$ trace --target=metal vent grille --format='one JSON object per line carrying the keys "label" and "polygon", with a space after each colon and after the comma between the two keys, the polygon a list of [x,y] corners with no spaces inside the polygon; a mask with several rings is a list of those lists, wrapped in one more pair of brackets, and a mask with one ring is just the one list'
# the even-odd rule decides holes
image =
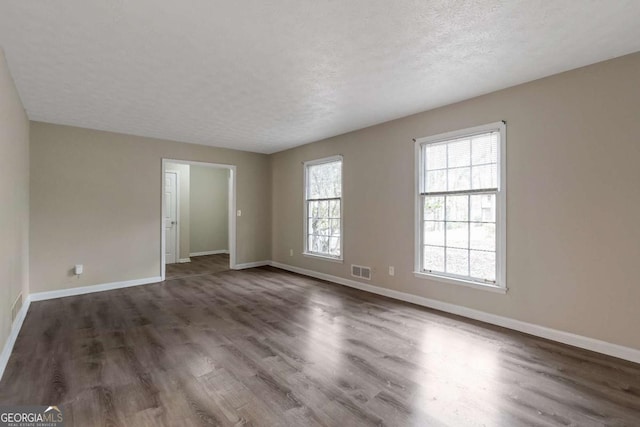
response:
{"label": "metal vent grille", "polygon": [[371,268],[366,266],[355,265],[351,265],[351,275],[354,277],[362,278],[363,279],[370,280],[371,278]]}

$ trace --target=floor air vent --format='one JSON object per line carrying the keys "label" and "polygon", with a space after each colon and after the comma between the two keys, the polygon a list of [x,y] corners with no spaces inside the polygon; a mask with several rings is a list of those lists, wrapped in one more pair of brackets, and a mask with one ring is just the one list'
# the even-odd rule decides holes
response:
{"label": "floor air vent", "polygon": [[355,265],[351,265],[351,274],[352,276],[368,280],[372,279],[371,278],[371,269],[370,267]]}

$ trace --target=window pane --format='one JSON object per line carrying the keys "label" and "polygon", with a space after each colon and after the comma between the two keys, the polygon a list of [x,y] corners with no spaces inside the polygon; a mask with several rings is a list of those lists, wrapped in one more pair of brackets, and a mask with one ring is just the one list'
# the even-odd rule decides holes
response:
{"label": "window pane", "polygon": [[423,253],[424,257],[423,262],[423,268],[427,270],[439,272],[444,272],[444,247],[424,246]]}
{"label": "window pane", "polygon": [[447,170],[439,170],[437,171],[431,171],[427,172],[426,181],[426,192],[438,192],[447,190]]}
{"label": "window pane", "polygon": [[314,201],[310,201],[309,203],[308,201],[308,216],[311,217],[317,217],[319,214],[319,202]]}
{"label": "window pane", "polygon": [[462,168],[448,169],[448,190],[451,191],[463,190],[467,190],[471,188],[470,181],[470,167],[464,167]]}
{"label": "window pane", "polygon": [[485,252],[475,251],[471,250],[470,255],[471,268],[470,275],[475,278],[496,281],[496,267],[495,252]]}
{"label": "window pane", "polygon": [[495,251],[496,235],[495,224],[491,223],[470,223],[470,248],[474,249]]}
{"label": "window pane", "polygon": [[444,194],[437,196],[423,196],[422,235],[422,263],[426,270],[451,274],[453,276],[467,277],[494,281],[496,276],[497,220],[498,201],[496,192],[489,194],[471,194],[467,191],[497,189],[499,170],[498,160],[500,145],[500,132],[492,131],[481,135],[462,137],[423,146],[421,154],[424,160],[424,187],[419,191],[429,193],[438,192]]}
{"label": "window pane", "polygon": [[434,197],[426,196],[424,199],[424,220],[444,220],[445,207],[445,197],[440,196]]}
{"label": "window pane", "polygon": [[307,166],[307,197],[311,199],[341,197],[341,160],[315,165],[311,165]]}
{"label": "window pane", "polygon": [[329,216],[329,201],[319,201],[318,204],[318,212],[317,217],[323,217],[325,218]]}
{"label": "window pane", "polygon": [[480,164],[497,163],[497,149],[498,135],[497,131],[492,133],[483,135],[472,138],[472,164],[476,165]]}
{"label": "window pane", "polygon": [[446,248],[446,272],[450,273],[464,276],[468,276],[469,272],[469,261],[468,257],[469,251],[462,249],[458,249]]}
{"label": "window pane", "polygon": [[331,220],[330,221],[330,234],[333,236],[340,236],[340,220],[338,219],[333,219]]}
{"label": "window pane", "polygon": [[470,150],[470,140],[464,140],[448,143],[448,167],[452,168],[470,165],[470,159],[471,155]]}
{"label": "window pane", "polygon": [[[317,200],[308,202],[307,209],[307,230],[308,234],[306,250],[316,253],[340,256],[340,216],[340,200]],[[327,199],[340,198],[342,191],[341,185],[342,160],[328,162],[319,164],[306,165],[306,198],[311,199]]]}
{"label": "window pane", "polygon": [[326,217],[328,218],[332,218],[332,213],[334,210],[335,201],[331,200],[326,202],[327,204],[327,208]]}
{"label": "window pane", "polygon": [[484,222],[496,222],[496,209],[495,202],[496,204],[495,194],[487,194],[485,195],[474,195],[470,196],[471,210],[471,221]]}
{"label": "window pane", "polygon": [[471,168],[472,174],[472,188],[475,189],[493,188],[497,188],[497,165],[493,164],[492,165],[476,166]]}
{"label": "window pane", "polygon": [[327,236],[319,236],[317,237],[319,244],[319,250],[317,251],[324,253],[328,253],[329,249],[329,237]]}
{"label": "window pane", "polygon": [[330,234],[330,227],[329,220],[325,218],[317,218],[313,220],[315,228],[315,230],[313,234],[316,234],[325,236]]}
{"label": "window pane", "polygon": [[426,146],[426,166],[427,170],[442,169],[447,167],[446,161],[447,149],[446,144],[440,144],[436,145],[430,145]]}
{"label": "window pane", "polygon": [[338,200],[329,200],[327,203],[327,218],[340,218],[340,201]]}
{"label": "window pane", "polygon": [[341,218],[342,216],[341,207],[342,203],[342,199],[338,200],[334,200],[332,209],[334,209],[328,214],[330,214],[332,218]]}
{"label": "window pane", "polygon": [[310,247],[312,252],[321,253],[328,253],[329,247],[329,236],[310,235]]}
{"label": "window pane", "polygon": [[465,222],[446,222],[446,247],[469,248],[469,223]]}
{"label": "window pane", "polygon": [[445,222],[425,221],[424,224],[424,243],[429,245],[444,246],[445,244]]}
{"label": "window pane", "polygon": [[333,256],[339,256],[340,254],[340,239],[337,237],[330,237],[328,241],[328,253]]}
{"label": "window pane", "polygon": [[468,221],[468,202],[469,196],[465,195],[460,196],[446,196],[446,221]]}

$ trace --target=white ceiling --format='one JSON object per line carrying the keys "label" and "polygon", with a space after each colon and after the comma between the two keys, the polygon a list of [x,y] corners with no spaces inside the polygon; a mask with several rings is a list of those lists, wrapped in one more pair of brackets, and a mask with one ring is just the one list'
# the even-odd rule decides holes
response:
{"label": "white ceiling", "polygon": [[0,40],[29,117],[34,120],[253,151],[270,153],[397,118],[559,72],[640,50],[640,0],[602,0],[409,1],[369,0],[171,0],[0,0]]}

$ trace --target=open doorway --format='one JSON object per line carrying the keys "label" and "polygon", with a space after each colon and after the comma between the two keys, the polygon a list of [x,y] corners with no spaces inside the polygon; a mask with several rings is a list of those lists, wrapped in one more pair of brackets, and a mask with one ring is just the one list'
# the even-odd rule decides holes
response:
{"label": "open doorway", "polygon": [[236,225],[235,221],[236,169],[234,165],[228,165],[168,159],[162,159],[161,251],[161,277],[165,280],[215,273],[235,268],[236,263]]}

